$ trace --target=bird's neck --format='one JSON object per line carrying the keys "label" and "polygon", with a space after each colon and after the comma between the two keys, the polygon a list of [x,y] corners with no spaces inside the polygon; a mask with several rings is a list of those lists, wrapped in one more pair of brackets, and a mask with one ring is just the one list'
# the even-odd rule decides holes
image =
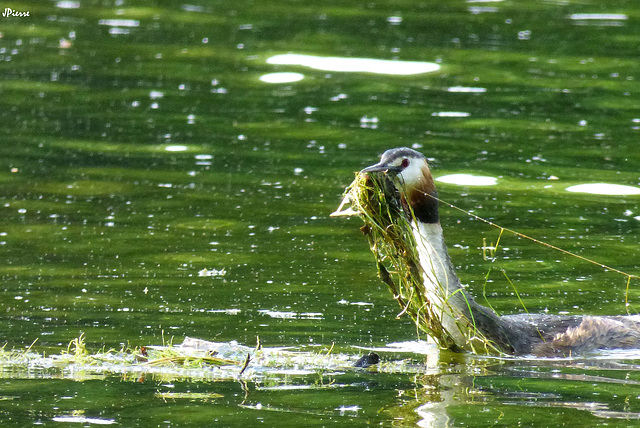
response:
{"label": "bird's neck", "polygon": [[412,224],[415,241],[425,287],[425,298],[431,306],[431,312],[436,318],[458,348],[467,349],[473,346],[472,341],[480,333],[504,352],[510,353],[512,349],[503,321],[490,309],[476,303],[472,297],[465,292],[456,274],[445,244],[442,228],[439,222],[426,223],[417,219]]}
{"label": "bird's neck", "polygon": [[433,178],[427,165],[422,168],[421,178],[414,181],[412,186],[404,186],[403,202],[412,214],[413,220],[413,233],[415,238],[421,266],[425,276],[424,278],[429,300],[433,302],[446,301],[450,295],[461,288],[460,282],[457,277],[449,256],[444,240],[442,227],[439,221],[438,205],[439,201]]}
{"label": "bird's neck", "polygon": [[461,309],[464,305],[464,297],[461,285],[450,259],[444,240],[442,228],[439,222],[433,223],[425,223],[418,220],[413,223],[413,232],[416,243],[419,260],[423,274],[427,300],[435,307],[443,320],[448,312],[452,312],[450,306],[455,310]]}
{"label": "bird's neck", "polygon": [[446,247],[442,228],[439,221],[437,193],[433,178],[427,165],[424,164],[420,180],[414,180],[412,186],[404,186],[402,201],[406,208],[410,208],[413,218],[412,227],[425,287],[425,299],[429,303],[432,316],[436,318],[449,337],[449,343],[453,342],[455,347],[472,350],[478,337],[483,337],[503,352],[513,353],[513,339],[505,322],[490,309],[476,303],[472,297],[466,293],[457,276]]}

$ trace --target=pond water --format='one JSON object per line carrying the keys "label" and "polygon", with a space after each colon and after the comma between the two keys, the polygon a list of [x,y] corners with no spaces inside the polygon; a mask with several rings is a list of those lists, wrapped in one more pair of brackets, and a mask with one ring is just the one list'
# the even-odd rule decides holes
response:
{"label": "pond water", "polygon": [[[14,1],[11,7],[30,16],[0,16],[0,278],[0,339],[7,349],[31,349],[41,353],[58,353],[83,332],[91,350],[180,342],[185,336],[250,345],[285,346],[307,351],[361,355],[373,349],[422,339],[380,282],[358,219],[330,219],[355,171],[373,163],[384,149],[400,146],[416,147],[430,159],[442,199],[471,213],[630,274],[640,273],[640,155],[639,18],[635,1],[390,1],[361,2],[273,0],[162,1]],[[0,420],[4,426],[113,424],[119,426],[295,425],[470,426],[632,425],[640,416],[640,353],[610,353],[563,361],[484,358],[427,348],[427,352],[379,351],[383,361],[409,360],[412,371],[285,372],[262,380],[163,378],[132,379],[118,374],[85,377],[66,371],[3,369],[0,391]],[[484,261],[482,247],[497,241],[500,231],[444,204],[440,214],[453,261],[473,295],[485,295],[497,313],[544,312],[555,314],[638,314],[640,282],[621,275],[505,233],[494,264]],[[504,268],[523,302],[501,272]]]}

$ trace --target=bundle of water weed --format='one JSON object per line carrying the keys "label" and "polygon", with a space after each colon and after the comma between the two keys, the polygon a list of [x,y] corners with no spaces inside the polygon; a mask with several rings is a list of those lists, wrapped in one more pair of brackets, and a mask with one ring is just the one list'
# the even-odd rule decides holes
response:
{"label": "bundle of water weed", "polygon": [[[503,353],[477,329],[470,305],[461,289],[455,299],[463,299],[462,307],[458,308],[450,303],[451,295],[448,295],[442,284],[437,284],[438,303],[429,299],[430,294],[425,285],[425,272],[421,264],[412,222],[416,220],[411,209],[404,201],[397,188],[385,174],[368,174],[358,173],[354,181],[346,190],[343,200],[338,209],[332,216],[351,216],[356,215],[362,218],[364,225],[361,229],[367,237],[377,264],[379,277],[388,287],[402,309],[398,317],[405,313],[411,317],[418,329],[429,335],[441,348],[454,349],[463,349],[482,354],[498,354]],[[443,326],[443,319],[449,320],[449,329]]]}
{"label": "bundle of water weed", "polygon": [[[219,348],[227,352],[224,356],[216,350],[204,349],[196,349],[190,346],[175,346],[171,344],[160,346],[144,346],[136,348],[123,347],[121,350],[103,349],[91,352],[86,348],[84,333],[70,342],[66,349],[57,354],[40,354],[32,350],[34,343],[26,349],[6,349],[6,345],[0,348],[0,368],[5,369],[10,368],[32,370],[62,369],[77,372],[105,373],[114,372],[143,373],[161,373],[171,369],[186,371],[196,369],[223,369],[229,372],[237,374],[247,357],[246,352],[240,355],[232,354],[228,350],[232,347],[220,344]],[[243,351],[250,348],[242,347]]]}
{"label": "bundle of water weed", "polygon": [[422,366],[414,365],[408,360],[386,361],[372,361],[369,354],[368,364],[357,364],[359,355],[333,352],[333,346],[309,351],[304,347],[263,347],[260,342],[254,348],[234,342],[213,342],[186,336],[181,344],[174,345],[170,342],[155,346],[151,345],[133,348],[124,347],[119,350],[103,348],[95,352],[88,350],[82,334],[59,353],[44,354],[33,349],[35,342],[26,349],[8,349],[8,345],[0,346],[0,372],[16,378],[32,378],[36,372],[40,379],[50,378],[55,379],[62,377],[76,380],[101,379],[110,375],[121,375],[126,380],[141,382],[146,378],[165,381],[182,380],[230,380],[253,381],[278,385],[282,383],[290,384],[294,375],[307,379],[310,374],[316,372],[322,377],[328,375],[334,376],[369,367],[374,370],[390,373],[415,373],[422,370]]}

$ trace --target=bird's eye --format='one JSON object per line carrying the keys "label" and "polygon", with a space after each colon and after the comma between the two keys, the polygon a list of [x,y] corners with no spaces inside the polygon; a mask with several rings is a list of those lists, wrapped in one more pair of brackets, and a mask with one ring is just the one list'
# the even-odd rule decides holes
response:
{"label": "bird's eye", "polygon": [[406,159],[406,158],[402,160],[401,165],[402,168],[405,168],[409,166],[409,159]]}

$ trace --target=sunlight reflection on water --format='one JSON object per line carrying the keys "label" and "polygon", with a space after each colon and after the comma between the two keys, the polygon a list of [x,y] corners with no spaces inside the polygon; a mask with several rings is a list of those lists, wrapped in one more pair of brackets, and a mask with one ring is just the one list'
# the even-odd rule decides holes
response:
{"label": "sunlight reflection on water", "polygon": [[601,195],[635,195],[640,194],[640,188],[626,185],[603,183],[589,183],[587,184],[583,184],[571,186],[565,189],[569,192],[580,193],[585,193]]}
{"label": "sunlight reflection on water", "polygon": [[56,3],[56,7],[63,9],[76,9],[80,7],[80,3],[76,1],[75,1],[61,0],[63,1],[59,1]]}
{"label": "sunlight reflection on water", "polygon": [[117,422],[112,419],[106,419],[94,418],[82,416],[74,416],[68,415],[70,416],[55,416],[52,420],[56,422],[71,423],[89,424],[102,425],[109,425],[114,424]]}
{"label": "sunlight reflection on water", "polygon": [[383,347],[366,347],[356,346],[355,349],[362,349],[370,351],[381,352],[410,353],[420,355],[432,355],[438,352],[437,346],[432,342],[424,340],[414,340],[412,341],[394,342],[388,343]]}
{"label": "sunlight reflection on water", "polygon": [[628,18],[627,14],[605,13],[577,13],[569,15],[569,19],[574,20],[627,20]]}
{"label": "sunlight reflection on water", "polygon": [[266,83],[287,83],[296,82],[304,79],[304,75],[300,73],[290,72],[281,72],[277,73],[271,73],[265,74],[259,77],[260,80]]}
{"label": "sunlight reflection on water", "polygon": [[297,54],[283,54],[270,57],[266,60],[268,64],[283,65],[293,65],[304,66],[323,71],[350,72],[361,72],[392,75],[409,75],[433,72],[440,69],[440,65],[435,63],[415,61],[406,61],[386,60],[367,58],[325,57]]}
{"label": "sunlight reflection on water", "polygon": [[470,87],[458,86],[448,87],[447,90],[448,92],[457,93],[484,93],[488,90],[487,89],[482,87]]}
{"label": "sunlight reflection on water", "polygon": [[173,152],[177,152],[184,151],[188,150],[188,147],[183,145],[171,145],[165,147],[165,151]]}
{"label": "sunlight reflection on water", "polygon": [[451,174],[436,178],[436,181],[442,182],[450,184],[473,186],[491,186],[497,184],[497,178],[488,176],[477,176],[469,174]]}
{"label": "sunlight reflection on water", "polygon": [[446,111],[442,111],[440,112],[436,112],[432,113],[432,116],[437,117],[455,117],[459,118],[464,117],[469,117],[471,113],[465,112]]}

